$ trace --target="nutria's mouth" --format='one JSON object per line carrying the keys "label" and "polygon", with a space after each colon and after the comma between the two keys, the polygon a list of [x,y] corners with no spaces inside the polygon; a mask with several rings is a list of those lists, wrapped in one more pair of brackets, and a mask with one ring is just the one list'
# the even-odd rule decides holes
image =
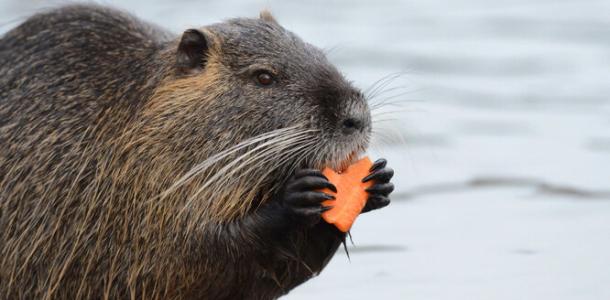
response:
{"label": "nutria's mouth", "polygon": [[365,152],[361,150],[355,150],[351,152],[343,159],[338,161],[328,163],[327,166],[339,173],[343,172],[344,171],[351,165],[363,157]]}

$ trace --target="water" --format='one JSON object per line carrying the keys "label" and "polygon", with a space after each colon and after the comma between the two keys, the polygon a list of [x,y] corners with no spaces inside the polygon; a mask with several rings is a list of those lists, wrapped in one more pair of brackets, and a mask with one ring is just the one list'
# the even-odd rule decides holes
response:
{"label": "water", "polygon": [[[391,207],[362,216],[352,230],[355,246],[351,247],[351,262],[340,252],[321,275],[296,289],[284,299],[547,299],[610,299],[610,81],[610,1],[507,0],[503,1],[464,0],[448,1],[316,1],[221,1],[104,1],[166,26],[175,32],[237,16],[256,16],[259,10],[269,8],[281,23],[310,42],[330,51],[329,56],[355,84],[365,89],[375,81],[391,74],[400,74],[374,102],[385,100],[392,103],[376,112],[380,132],[370,155],[386,157],[396,172],[396,190]],[[0,31],[6,31],[32,12],[66,1],[0,1]]]}

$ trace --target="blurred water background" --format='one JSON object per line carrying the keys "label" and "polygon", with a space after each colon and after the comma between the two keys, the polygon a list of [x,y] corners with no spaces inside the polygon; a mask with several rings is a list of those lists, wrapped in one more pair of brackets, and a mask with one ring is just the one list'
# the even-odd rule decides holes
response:
{"label": "blurred water background", "polygon": [[[286,299],[610,299],[610,1],[512,0],[342,1],[130,1],[98,1],[121,8],[177,32],[238,16],[257,16],[260,9],[270,9],[282,25],[300,35],[303,39],[329,51],[329,58],[363,90],[382,78],[382,93],[371,99],[372,104],[386,103],[374,111],[377,135],[370,156],[385,156],[396,171],[394,201],[388,208],[362,216],[352,229],[354,245],[350,245],[350,260],[341,250],[321,275],[294,290]],[[72,2],[60,1],[0,0],[0,32],[6,32],[34,12]]]}

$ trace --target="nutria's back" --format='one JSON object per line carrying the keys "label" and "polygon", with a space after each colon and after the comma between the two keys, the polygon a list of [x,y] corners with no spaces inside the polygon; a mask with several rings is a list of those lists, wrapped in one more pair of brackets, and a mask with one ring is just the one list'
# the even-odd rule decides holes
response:
{"label": "nutria's back", "polygon": [[306,226],[287,210],[281,196],[288,178],[297,168],[342,167],[366,148],[370,129],[370,115],[362,94],[351,86],[319,51],[280,26],[267,12],[258,19],[235,19],[186,32],[179,38],[118,11],[98,6],[70,6],[32,17],[0,39],[0,298],[159,298],[262,299],[275,298],[321,271],[345,235],[323,221]]}
{"label": "nutria's back", "polygon": [[[134,116],[163,75],[163,67],[157,58],[164,42],[162,34],[122,13],[101,7],[72,6],[32,17],[22,25],[6,34],[0,41],[0,208],[0,249],[1,253],[0,298],[38,298],[42,296],[67,295],[78,290],[80,284],[69,273],[75,264],[100,264],[87,266],[96,280],[106,281],[101,276],[109,266],[105,261],[71,261],[85,256],[84,252],[97,247],[107,247],[110,233],[92,233],[90,226],[103,226],[104,220],[93,220],[93,215],[101,215],[101,209],[90,201],[102,201],[102,196],[95,193],[105,193],[110,182],[96,177],[100,171],[100,163],[112,155],[112,143]],[[101,291],[81,288],[81,292],[102,295]]]}

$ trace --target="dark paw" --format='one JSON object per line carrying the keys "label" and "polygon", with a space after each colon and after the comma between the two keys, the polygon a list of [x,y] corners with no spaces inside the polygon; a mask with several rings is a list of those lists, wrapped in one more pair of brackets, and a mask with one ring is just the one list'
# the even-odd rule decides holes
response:
{"label": "dark paw", "polygon": [[362,211],[363,213],[366,212],[384,207],[390,203],[389,194],[394,190],[394,186],[390,181],[394,174],[393,169],[386,167],[387,161],[384,159],[378,159],[373,165],[370,170],[371,173],[362,180],[363,182],[374,181],[374,184],[366,190],[369,194],[369,196],[366,204]]}
{"label": "dark paw", "polygon": [[285,209],[295,217],[301,219],[306,223],[313,226],[319,222],[322,213],[332,208],[332,206],[324,206],[320,203],[327,200],[334,199],[334,196],[318,191],[326,188],[336,192],[336,187],[323,175],[321,171],[313,169],[303,169],[297,171],[289,180],[284,188],[282,202]]}

